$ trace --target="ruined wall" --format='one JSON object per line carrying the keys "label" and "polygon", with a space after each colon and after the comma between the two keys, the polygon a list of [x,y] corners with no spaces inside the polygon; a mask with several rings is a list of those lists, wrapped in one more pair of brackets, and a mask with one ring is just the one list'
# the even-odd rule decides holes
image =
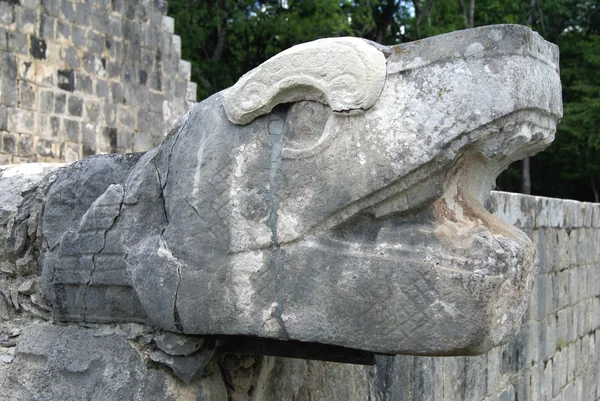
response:
{"label": "ruined wall", "polygon": [[92,154],[125,152],[149,150],[161,141],[166,131],[196,100],[196,84],[190,81],[191,65],[181,59],[181,40],[174,34],[174,20],[166,15],[167,1],[161,0],[0,0],[0,165],[36,161],[73,161]]}
{"label": "ruined wall", "polygon": [[[600,205],[504,193],[494,193],[490,206],[497,216],[522,228],[536,242],[539,269],[523,324],[511,342],[480,356],[438,358],[403,356],[378,356],[376,367],[281,358],[230,354],[215,354],[201,375],[187,385],[174,377],[166,367],[153,362],[150,351],[155,347],[156,329],[139,324],[60,324],[53,322],[47,306],[39,294],[35,265],[26,253],[13,263],[12,258],[0,260],[0,400],[20,400],[42,398],[50,400],[118,399],[202,400],[292,400],[455,401],[519,401],[530,400],[599,401],[600,396]],[[6,188],[20,188],[21,193],[0,192],[0,234],[17,233],[12,245],[36,240],[36,226],[45,187],[52,184],[52,176],[40,181],[40,177],[57,166],[31,165],[18,171],[0,170],[0,177]],[[17,254],[19,250],[0,249],[0,254]]]}

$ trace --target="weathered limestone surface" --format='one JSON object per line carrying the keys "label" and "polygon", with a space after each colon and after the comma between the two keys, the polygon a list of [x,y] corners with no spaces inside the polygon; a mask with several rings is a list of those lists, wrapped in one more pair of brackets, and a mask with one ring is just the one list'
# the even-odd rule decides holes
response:
{"label": "weathered limestone surface", "polygon": [[[0,172],[0,186],[17,196],[2,213],[0,247],[3,255],[0,308],[6,365],[0,368],[0,377],[15,399],[37,397],[50,385],[56,397],[80,379],[87,399],[103,399],[109,393],[124,391],[121,399],[144,399],[153,392],[167,399],[398,399],[392,395],[426,382],[428,377],[402,377],[393,370],[407,357],[378,357],[376,368],[239,355],[241,343],[264,355],[283,354],[314,359],[364,361],[374,354],[453,355],[481,354],[508,340],[524,316],[535,273],[535,246],[525,233],[489,213],[484,207],[496,176],[512,161],[541,150],[552,141],[555,126],[562,113],[557,49],[525,27],[506,25],[474,29],[389,48],[355,39],[322,40],[281,54],[241,79],[235,86],[200,103],[180,119],[159,147],[146,153],[92,157],[67,166],[47,166],[45,173],[4,167]],[[304,68],[301,63],[321,60],[319,50],[327,54],[331,43],[339,67],[371,52],[372,68],[345,71],[343,81],[335,83],[328,69]],[[545,214],[540,208],[529,221],[525,212],[516,223],[529,232],[531,223]],[[575,206],[566,215],[570,221],[594,220],[594,212],[579,216]]]}

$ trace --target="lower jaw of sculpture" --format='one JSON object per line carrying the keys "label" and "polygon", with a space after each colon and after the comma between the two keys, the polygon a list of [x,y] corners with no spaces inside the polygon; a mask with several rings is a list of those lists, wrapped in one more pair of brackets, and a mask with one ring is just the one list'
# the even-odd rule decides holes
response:
{"label": "lower jaw of sculpture", "polygon": [[489,192],[490,179],[486,174],[496,174],[503,166],[489,162],[479,153],[469,153],[461,158],[447,177],[441,197],[417,211],[378,218],[363,216],[362,221],[320,237],[306,240],[285,248],[285,266],[295,266],[285,271],[286,293],[285,318],[287,331],[292,338],[333,344],[385,354],[455,355],[480,354],[505,341],[519,324],[526,307],[526,299],[531,289],[535,255],[532,243],[524,233],[487,212],[479,200],[482,193]]}

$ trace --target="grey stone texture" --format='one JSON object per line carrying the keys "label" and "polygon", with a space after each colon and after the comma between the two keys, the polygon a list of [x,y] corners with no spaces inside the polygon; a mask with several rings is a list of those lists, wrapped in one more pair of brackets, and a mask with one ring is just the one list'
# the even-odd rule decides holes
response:
{"label": "grey stone texture", "polygon": [[[166,1],[129,0],[126,7],[115,1],[26,0],[22,1],[0,1],[0,107],[13,108],[12,116],[26,116],[27,123],[10,125],[7,133],[18,138],[26,134],[29,147],[0,146],[0,164],[39,162],[75,161],[85,156],[104,153],[146,151],[158,145],[177,118],[195,103],[196,85],[190,81],[190,76],[161,67],[165,65],[179,65],[182,61],[174,43],[181,43],[174,34],[172,18],[166,16]],[[136,115],[141,112],[158,116],[151,125],[126,119],[124,127],[119,120],[107,118],[99,110],[116,105],[127,110],[128,115]],[[84,144],[82,136],[74,135],[73,124],[64,120],[85,124],[91,122],[98,126],[96,139]],[[114,147],[103,139],[101,134],[105,128],[125,131]],[[122,96],[114,97],[107,88],[114,84],[127,84]],[[57,121],[57,135],[48,135],[48,121]],[[142,70],[145,77],[155,77],[162,85],[153,85],[152,80],[139,80]],[[161,101],[152,103],[145,100],[152,94],[161,95]],[[83,112],[82,104],[96,104],[90,114]],[[184,94],[179,96],[173,88],[184,87]],[[58,99],[54,109],[50,103],[52,98]],[[142,54],[149,54],[151,58],[143,58]]]}

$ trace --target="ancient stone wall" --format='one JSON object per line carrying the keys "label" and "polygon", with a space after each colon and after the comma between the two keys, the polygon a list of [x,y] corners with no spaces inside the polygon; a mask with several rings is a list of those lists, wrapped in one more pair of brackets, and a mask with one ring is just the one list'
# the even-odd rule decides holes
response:
{"label": "ancient stone wall", "polygon": [[166,15],[167,0],[0,0],[0,165],[36,161],[73,161],[89,155],[101,153],[117,153],[149,150],[162,140],[166,130],[196,101],[196,83],[190,82],[191,64],[181,59],[181,40],[174,32],[174,20]]}
{"label": "ancient stone wall", "polygon": [[[600,230],[600,205],[564,200],[495,192],[489,206],[498,217],[518,226],[530,236],[536,245],[539,262],[534,288],[523,324],[510,343],[496,348],[481,356],[436,358],[407,356],[378,356],[375,367],[293,359],[232,354],[218,354],[213,357],[202,375],[187,385],[172,376],[167,368],[153,362],[146,351],[153,342],[153,328],[138,324],[99,325],[95,324],[50,324],[35,289],[36,281],[26,277],[16,278],[8,264],[2,270],[4,283],[12,288],[0,288],[0,354],[0,399],[23,400],[42,395],[49,400],[116,399],[203,400],[288,400],[459,401],[520,401],[529,400],[600,401]],[[14,196],[0,197],[0,226],[6,233],[6,219],[19,201]],[[20,185],[29,195],[37,184],[26,183]],[[30,199],[30,220],[35,218],[35,199]],[[34,168],[33,174],[40,174],[40,166]],[[9,181],[18,175],[1,177]]]}

